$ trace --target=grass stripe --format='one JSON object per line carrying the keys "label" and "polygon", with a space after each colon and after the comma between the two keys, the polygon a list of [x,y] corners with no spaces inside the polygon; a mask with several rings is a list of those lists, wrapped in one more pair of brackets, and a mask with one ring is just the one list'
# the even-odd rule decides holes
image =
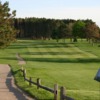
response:
{"label": "grass stripe", "polygon": [[40,58],[38,57],[42,58],[40,57],[45,58],[96,58],[98,57],[90,53],[83,51],[71,44],[67,45],[60,44],[59,46],[59,44],[49,45],[49,46],[46,44],[41,44],[39,45],[35,45],[35,48],[33,45],[34,49],[31,49],[30,47],[29,51],[32,55],[32,52],[34,56],[32,57]]}
{"label": "grass stripe", "polygon": [[[83,58],[98,58],[96,55],[83,51],[76,47],[75,47],[71,44],[73,51],[75,51],[79,53]],[[78,55],[77,56],[78,58]]]}

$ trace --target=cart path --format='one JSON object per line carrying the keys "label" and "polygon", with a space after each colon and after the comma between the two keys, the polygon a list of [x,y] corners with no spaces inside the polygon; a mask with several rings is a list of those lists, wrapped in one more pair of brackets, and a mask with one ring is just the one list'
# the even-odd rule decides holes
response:
{"label": "cart path", "polygon": [[16,53],[16,56],[18,60],[18,64],[21,65],[25,64],[23,65],[27,64],[26,63],[22,57],[21,57],[19,53]]}
{"label": "cart path", "polygon": [[10,70],[10,66],[6,64],[0,64],[0,100],[35,100],[29,97],[19,89],[17,87],[14,83],[14,79],[12,75]]}

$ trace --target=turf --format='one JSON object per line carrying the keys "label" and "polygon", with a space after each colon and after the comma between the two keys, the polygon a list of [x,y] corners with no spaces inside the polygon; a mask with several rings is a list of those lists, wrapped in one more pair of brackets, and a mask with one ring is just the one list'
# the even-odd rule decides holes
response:
{"label": "turf", "polygon": [[30,93],[31,95],[43,100],[48,99],[53,99],[53,94],[41,89],[37,90],[37,87],[35,86],[29,87],[27,82],[25,82],[23,81],[23,77],[21,77],[21,73],[18,70],[20,69],[21,65],[18,65],[18,62],[16,58],[16,53],[21,53],[19,54],[23,57],[27,64],[22,66],[25,67],[27,71],[27,77],[33,76],[32,77],[32,78],[35,82],[37,78],[41,78],[43,86],[44,85],[53,88],[56,83],[60,86],[64,86],[65,87],[67,91],[66,95],[70,96],[76,100],[99,100],[99,94],[100,96],[99,89],[99,83],[94,80],[95,75],[99,67],[100,61],[100,51],[98,45],[100,44],[96,44],[93,46],[90,44],[85,40],[82,42],[79,41],[78,43],[70,43],[68,40],[67,43],[59,42],[61,43],[56,43],[55,40],[48,41],[34,40],[18,40],[17,42],[12,44],[12,45],[5,49],[1,49],[0,52],[0,62],[3,63],[8,63],[12,66],[12,70],[15,76],[16,82],[16,83],[26,91]]}

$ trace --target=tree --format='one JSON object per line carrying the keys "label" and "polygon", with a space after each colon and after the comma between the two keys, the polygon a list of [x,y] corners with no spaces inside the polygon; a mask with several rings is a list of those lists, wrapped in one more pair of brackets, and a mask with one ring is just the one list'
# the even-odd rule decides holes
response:
{"label": "tree", "polygon": [[57,42],[59,42],[59,40],[61,37],[61,35],[59,31],[59,28],[61,24],[61,21],[59,20],[54,20],[53,23],[53,29],[51,37],[54,39],[56,39]]}
{"label": "tree", "polygon": [[12,13],[10,13],[10,8],[8,7],[9,3],[7,2],[6,1],[3,5],[0,1],[0,47],[8,46],[11,42],[15,40],[16,34],[15,35],[16,31],[14,28],[14,24],[13,26],[14,22],[13,24],[13,19],[16,14],[16,11],[12,11]]}
{"label": "tree", "polygon": [[[91,39],[93,40],[99,37],[99,31],[100,31],[98,26],[93,22],[89,22],[87,23],[86,24],[85,29],[87,41],[88,39],[89,43]],[[92,42],[93,42],[93,41],[92,40]]]}
{"label": "tree", "polygon": [[74,37],[74,40],[72,41],[77,42],[77,37],[83,38],[85,35],[84,33],[86,32],[84,32],[85,24],[83,21],[78,20],[78,22],[77,20],[73,26],[73,32],[72,33]]}
{"label": "tree", "polygon": [[70,40],[72,43],[72,36],[73,38],[72,33],[73,27],[73,23],[70,22],[70,23],[66,25],[67,30],[66,37],[71,39]]}
{"label": "tree", "polygon": [[[14,21],[14,25],[17,30],[19,30],[18,34],[17,32],[17,37],[20,38],[25,38],[40,39],[49,39],[51,38],[56,39],[57,42],[59,42],[59,39],[63,39],[65,43],[65,38],[70,38],[70,39],[72,43],[73,38],[75,43],[76,40],[77,42],[77,37],[82,38],[80,39],[88,37],[89,32],[88,34],[89,27],[91,30],[92,26],[87,25],[90,23],[93,23],[93,21],[88,19],[86,20],[76,20],[78,21],[69,19],[60,20],[58,18],[57,20],[53,19],[39,18],[32,17],[30,18],[15,18]],[[100,37],[100,33],[99,35],[98,39]]]}
{"label": "tree", "polygon": [[67,28],[65,23],[61,23],[60,27],[59,28],[59,32],[62,39],[64,39],[64,43],[67,36]]}

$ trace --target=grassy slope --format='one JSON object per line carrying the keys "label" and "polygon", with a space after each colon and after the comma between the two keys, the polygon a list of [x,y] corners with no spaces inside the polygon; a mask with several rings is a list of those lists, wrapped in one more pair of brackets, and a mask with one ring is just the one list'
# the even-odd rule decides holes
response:
{"label": "grassy slope", "polygon": [[27,61],[27,64],[23,66],[27,69],[27,76],[33,76],[33,80],[36,81],[36,77],[37,79],[38,77],[42,79],[42,84],[43,84],[49,87],[53,87],[54,84],[58,82],[59,86],[65,86],[67,89],[67,94],[77,100],[99,100],[99,89],[98,87],[99,83],[93,80],[94,77],[99,67],[99,61],[98,63],[100,56],[99,52],[100,53],[98,45],[96,45],[93,47],[89,44],[86,42],[74,44],[64,44],[62,43],[58,44],[53,41],[47,42],[49,41],[34,41],[34,42],[30,40],[21,40],[23,41],[19,41],[11,46],[4,50],[0,50],[0,62],[3,63],[8,63],[12,65],[12,68],[16,77],[18,84],[27,91],[41,99],[50,99],[54,96],[52,94],[41,89],[37,90],[35,86],[30,88],[23,80],[21,76],[19,79],[20,73],[21,72],[16,73],[17,71],[20,67],[17,63],[16,56],[16,52],[20,53],[23,58]]}

